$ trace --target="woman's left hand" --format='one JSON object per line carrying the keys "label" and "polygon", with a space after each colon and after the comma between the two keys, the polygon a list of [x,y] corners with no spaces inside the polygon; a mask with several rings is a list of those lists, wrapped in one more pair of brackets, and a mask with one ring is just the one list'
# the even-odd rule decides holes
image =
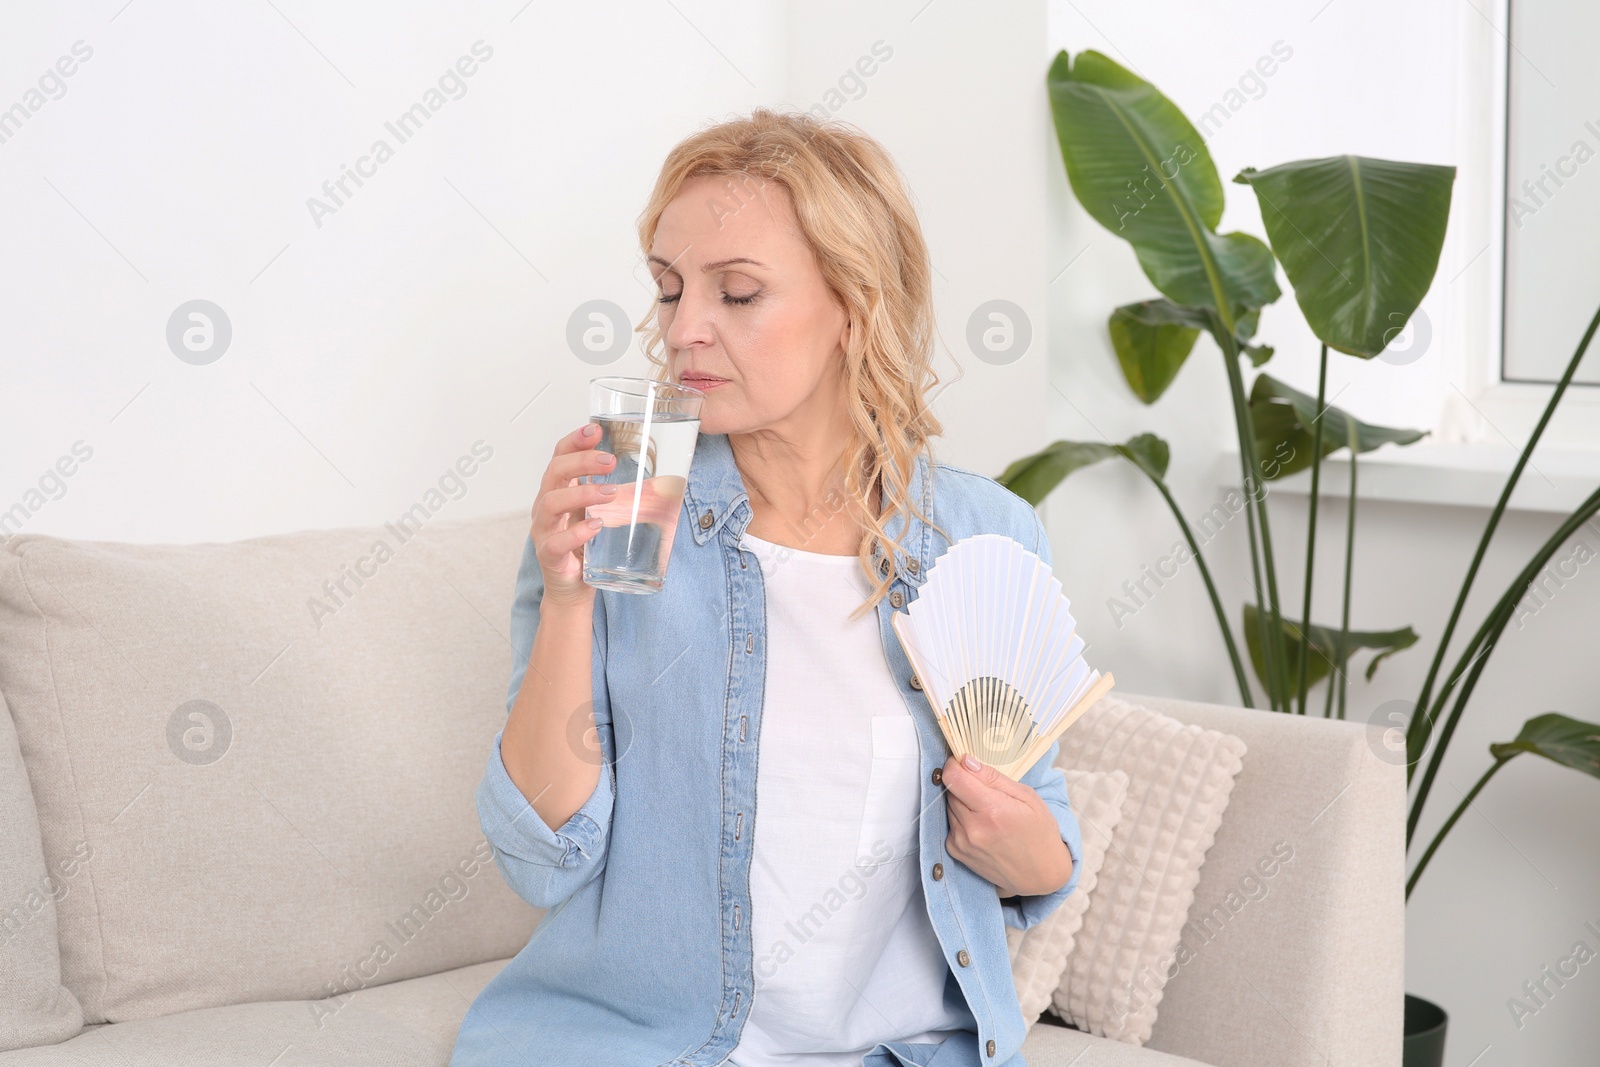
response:
{"label": "woman's left hand", "polygon": [[1072,875],[1072,860],[1053,813],[1032,787],[1010,779],[994,768],[968,757],[977,767],[973,770],[951,755],[940,774],[946,788],[949,829],[945,846],[950,855],[996,885],[1000,896],[1045,894],[1063,887]]}

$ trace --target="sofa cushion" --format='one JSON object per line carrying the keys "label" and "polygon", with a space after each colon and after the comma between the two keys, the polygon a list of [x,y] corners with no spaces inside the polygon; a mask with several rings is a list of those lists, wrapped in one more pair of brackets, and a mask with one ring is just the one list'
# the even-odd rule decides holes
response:
{"label": "sofa cushion", "polygon": [[1124,693],[1123,699],[1201,727],[1237,736],[1248,745],[1248,757],[1230,795],[1228,809],[1205,859],[1175,962],[1181,970],[1164,986],[1159,1016],[1148,1046],[1214,1063],[1253,1067],[1325,1067],[1329,1064],[1400,1067],[1404,980],[1406,771],[1372,736],[1367,724]]}
{"label": "sofa cushion", "polygon": [[1123,771],[1098,772],[1069,769],[1064,771],[1070,803],[1081,828],[1083,848],[1077,888],[1046,918],[1024,931],[1007,925],[1006,932],[1014,979],[1024,1020],[1031,1027],[1052,1001],[1089,904],[1115,828],[1120,819],[1129,784]]}
{"label": "sofa cushion", "polygon": [[[1207,1067],[1200,1061],[1140,1047],[1091,1035],[1077,1030],[1048,1024],[1038,1024],[1031,1029],[1021,1049],[1029,1067]],[[5,1057],[0,1057],[0,1066],[11,1067]]]}
{"label": "sofa cushion", "polygon": [[162,1018],[97,1026],[59,1045],[0,1054],[0,1067],[308,1067],[446,1067],[459,1026],[472,999],[508,961],[503,959],[369,988],[321,1001],[280,1001],[188,1011]]}
{"label": "sofa cushion", "polygon": [[57,900],[77,889],[84,863],[93,857],[84,848],[62,859],[60,866],[46,869],[36,808],[10,715],[0,694],[0,1051],[62,1041],[78,1033],[83,1023],[82,1008],[73,994],[62,986],[58,945]]}
{"label": "sofa cushion", "polygon": [[[495,960],[439,974],[359,990],[350,995],[318,1002],[285,1001],[195,1010],[159,1019],[93,1026],[80,1036],[53,1046],[0,1054],[0,1067],[251,1067],[325,1064],[329,1067],[446,1067],[467,1005],[510,960]],[[1057,1026],[1034,1025],[1022,1047],[1030,1067],[1201,1067],[1197,1061],[1134,1047]]]}
{"label": "sofa cushion", "polygon": [[1052,1005],[1061,1017],[1087,1032],[1138,1045],[1149,1041],[1166,981],[1180,961],[1180,941],[1202,865],[1220,824],[1247,747],[1235,736],[1180,721],[1112,695],[1101,699],[1063,737],[1057,765],[1087,770],[1122,770],[1128,776],[1127,800]]}
{"label": "sofa cushion", "polygon": [[[459,1026],[469,1004],[509,960],[496,960],[424,977],[366,988],[347,996],[317,1002],[283,1001],[189,1011],[164,1018],[95,1026],[74,1039],[52,1046],[0,1054],[0,1067],[303,1067],[447,1067]],[[1034,1025],[1022,1047],[1030,1067],[1204,1067],[1197,1061],[1134,1047],[1057,1026]]]}
{"label": "sofa cushion", "polygon": [[23,533],[0,548],[0,691],[9,703],[37,802],[45,862],[55,870],[85,841],[95,857],[57,907],[63,982],[81,1001],[87,1022],[136,1020],[217,1005],[317,997],[512,955],[525,945],[541,913],[519,900],[497,875],[473,805],[484,752],[504,722],[510,600],[528,524],[525,512],[461,521],[432,520],[419,504],[409,522],[182,546],[81,542]]}

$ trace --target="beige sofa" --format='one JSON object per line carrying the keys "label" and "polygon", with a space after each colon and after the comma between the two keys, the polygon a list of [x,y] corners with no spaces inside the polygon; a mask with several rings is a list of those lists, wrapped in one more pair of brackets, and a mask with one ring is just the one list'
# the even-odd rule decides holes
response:
{"label": "beige sofa", "polygon": [[[306,532],[227,544],[141,546],[18,535],[0,554],[0,877],[0,1049],[0,1067],[180,1067],[445,1064],[467,1004],[527,941],[540,916],[504,886],[478,824],[473,795],[506,707],[509,599],[527,524],[525,512],[452,522],[414,512],[411,521],[377,528]],[[1402,998],[1401,821],[1404,777],[1377,760],[1362,727],[1166,700],[1129,698],[1243,738],[1250,748],[1190,910],[1196,956],[1169,982],[1149,1049],[1136,1049],[1040,1022],[1023,1050],[1033,1067],[1207,1063],[1243,1067],[1398,1064]],[[1237,911],[1223,906],[1257,861],[1287,840],[1296,859]]]}

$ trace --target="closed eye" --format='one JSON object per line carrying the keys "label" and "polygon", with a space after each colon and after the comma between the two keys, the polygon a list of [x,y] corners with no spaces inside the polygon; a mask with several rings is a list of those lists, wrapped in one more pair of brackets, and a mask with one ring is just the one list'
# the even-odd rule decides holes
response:
{"label": "closed eye", "polygon": [[[722,294],[723,302],[730,305],[749,305],[759,296],[759,290],[744,296],[736,296],[726,293]],[[677,302],[682,296],[681,292],[669,294],[663,293],[658,297],[658,304],[671,304]]]}

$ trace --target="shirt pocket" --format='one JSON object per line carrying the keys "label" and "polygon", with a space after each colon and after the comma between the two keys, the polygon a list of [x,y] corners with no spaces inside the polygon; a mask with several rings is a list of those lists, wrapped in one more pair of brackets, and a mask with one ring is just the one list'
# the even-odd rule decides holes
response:
{"label": "shirt pocket", "polygon": [[872,867],[897,862],[912,856],[916,851],[920,798],[920,754],[915,724],[911,716],[890,714],[871,717],[872,759],[856,853],[856,867]]}

